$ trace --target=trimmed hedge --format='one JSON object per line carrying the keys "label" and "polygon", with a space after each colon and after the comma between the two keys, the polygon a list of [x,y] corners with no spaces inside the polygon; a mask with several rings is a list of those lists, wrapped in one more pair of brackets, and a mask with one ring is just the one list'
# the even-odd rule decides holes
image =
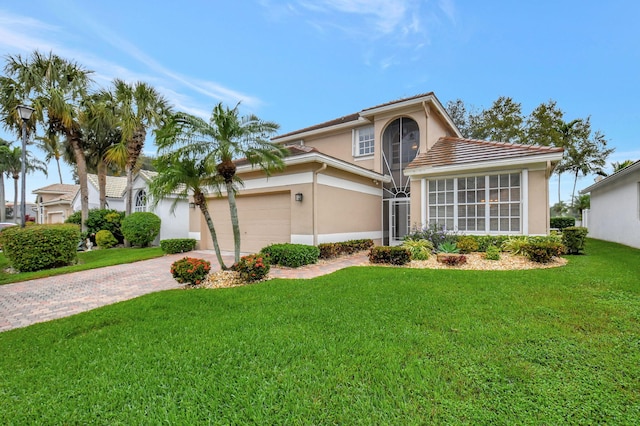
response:
{"label": "trimmed hedge", "polygon": [[[110,209],[91,209],[88,214],[88,218],[86,223],[87,229],[87,234],[82,236],[84,239],[92,234],[96,234],[102,230],[109,230],[118,241],[118,243],[123,243],[124,239],[121,229],[121,223],[125,216],[125,213]],[[65,220],[65,223],[81,224],[81,211],[76,211]]]}
{"label": "trimmed hedge", "polygon": [[574,227],[575,225],[575,220],[577,220],[573,217],[553,217],[551,218],[550,219],[550,228],[554,228],[562,230],[569,227]]}
{"label": "trimmed hedge", "polygon": [[566,249],[568,254],[579,254],[583,250],[584,250],[586,238],[589,229],[582,227],[568,227],[562,230],[562,241]]}
{"label": "trimmed hedge", "polygon": [[109,230],[101,230],[96,233],[95,237],[96,243],[100,249],[108,249],[114,247],[119,242]]}
{"label": "trimmed hedge", "polygon": [[524,255],[534,262],[543,263],[547,263],[551,261],[553,257],[562,255],[565,251],[564,245],[560,242],[554,241],[550,239],[543,240],[539,239],[532,239],[523,247]]}
{"label": "trimmed hedge", "polygon": [[411,258],[411,252],[409,248],[401,246],[376,246],[371,249],[369,255],[369,262],[376,264],[381,264],[404,265],[410,262]]}
{"label": "trimmed hedge", "polygon": [[185,238],[183,239],[168,239],[160,241],[160,246],[163,252],[167,254],[171,254],[180,253],[191,251],[195,249],[196,243],[196,239],[191,239]]}
{"label": "trimmed hedge", "polygon": [[0,234],[0,239],[6,257],[13,268],[21,272],[28,272],[54,268],[74,264],[77,260],[77,249],[80,238],[80,232],[77,226],[72,224],[58,224],[56,225],[33,225],[23,228],[17,226],[4,229]]}
{"label": "trimmed hedge", "polygon": [[122,220],[121,227],[124,238],[133,246],[147,247],[156,238],[160,231],[161,220],[156,214],[149,212],[135,212],[126,217]]}
{"label": "trimmed hedge", "polygon": [[350,255],[361,251],[370,249],[374,245],[372,239],[362,239],[358,240],[351,240],[343,242],[325,243],[318,244],[319,252],[319,259],[329,259],[344,255]]}
{"label": "trimmed hedge", "polygon": [[315,264],[318,260],[320,251],[319,247],[301,244],[282,243],[280,244],[273,244],[262,249],[261,252],[268,256],[270,264],[294,268],[310,264]]}

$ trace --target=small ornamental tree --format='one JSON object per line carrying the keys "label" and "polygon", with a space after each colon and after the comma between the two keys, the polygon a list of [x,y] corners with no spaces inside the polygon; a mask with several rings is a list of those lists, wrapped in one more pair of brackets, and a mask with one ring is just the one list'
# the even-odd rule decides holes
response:
{"label": "small ornamental tree", "polygon": [[170,270],[172,275],[177,282],[192,285],[198,285],[206,278],[210,271],[211,267],[210,262],[203,259],[185,257],[173,263]]}
{"label": "small ornamental tree", "polygon": [[125,239],[133,246],[147,247],[157,237],[160,231],[161,219],[153,213],[149,212],[136,212],[124,218],[121,225],[121,229]]}

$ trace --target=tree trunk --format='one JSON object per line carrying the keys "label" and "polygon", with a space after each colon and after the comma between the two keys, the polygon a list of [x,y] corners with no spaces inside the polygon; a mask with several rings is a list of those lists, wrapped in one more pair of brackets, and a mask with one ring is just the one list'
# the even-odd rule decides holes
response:
{"label": "tree trunk", "polygon": [[63,184],[63,180],[61,172],[60,161],[59,157],[56,157],[57,168],[59,176],[60,184]]}
{"label": "tree trunk", "polygon": [[4,173],[0,173],[0,222],[5,222],[6,220],[6,209],[5,190]]}
{"label": "tree trunk", "polygon": [[13,213],[14,223],[19,224],[18,218],[20,209],[18,209],[18,183],[19,175],[15,175],[13,176],[14,182],[14,196],[13,209]]}
{"label": "tree trunk", "polygon": [[86,159],[81,145],[81,141],[75,132],[70,132],[67,136],[71,144],[73,150],[77,168],[78,177],[80,188],[81,214],[81,232],[86,233],[88,229],[86,224],[88,217],[89,205],[88,193],[87,170]]}
{"label": "tree trunk", "polygon": [[218,241],[217,236],[212,219],[208,210],[207,203],[201,193],[199,198],[202,200],[199,204],[200,209],[204,216],[212,238],[217,259],[219,263],[222,270],[227,270],[228,268],[224,263]]}
{"label": "tree trunk", "polygon": [[100,209],[106,209],[106,186],[107,170],[107,166],[104,161],[100,160],[97,166],[98,179],[99,193],[99,197]]}
{"label": "tree trunk", "polygon": [[240,248],[241,242],[236,200],[233,185],[231,181],[226,183],[227,194],[230,211],[230,216],[232,225],[234,240],[234,260],[237,264],[240,260]]}
{"label": "tree trunk", "polygon": [[578,174],[580,172],[576,171],[575,174],[571,200],[571,206],[572,210],[573,210],[575,202],[575,191],[577,182]]}
{"label": "tree trunk", "polygon": [[560,181],[561,173],[558,173],[558,203],[562,202],[561,201],[561,192]]}

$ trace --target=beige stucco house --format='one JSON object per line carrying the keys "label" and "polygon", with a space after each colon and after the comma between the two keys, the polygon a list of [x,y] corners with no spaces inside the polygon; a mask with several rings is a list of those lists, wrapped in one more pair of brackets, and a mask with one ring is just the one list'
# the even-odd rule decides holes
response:
{"label": "beige stucco house", "polygon": [[73,212],[73,201],[79,191],[79,185],[69,184],[53,184],[32,191],[36,196],[36,206],[37,211],[36,218],[36,222],[42,224],[48,224],[63,223]]}
{"label": "beige stucco house", "polygon": [[[243,252],[254,252],[275,241],[311,244],[371,237],[377,244],[399,244],[410,230],[435,223],[459,232],[473,234],[547,234],[549,227],[548,180],[555,166],[562,159],[563,149],[464,139],[433,92],[365,109],[357,113],[275,137],[272,142],[289,147],[291,153],[285,160],[285,170],[269,176],[239,162],[237,173],[245,182],[237,197]],[[230,250],[234,247],[226,198],[212,197],[209,202],[222,250]],[[211,238],[201,214],[194,210],[190,217],[190,235],[200,241],[201,248],[212,248]]]}

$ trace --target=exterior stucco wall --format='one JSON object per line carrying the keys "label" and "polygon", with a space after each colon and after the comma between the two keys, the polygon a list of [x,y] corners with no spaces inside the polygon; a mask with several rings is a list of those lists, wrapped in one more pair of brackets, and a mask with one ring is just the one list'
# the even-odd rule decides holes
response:
{"label": "exterior stucco wall", "polygon": [[591,207],[589,213],[589,221],[588,225],[589,237],[615,242],[640,249],[640,170],[639,172],[625,176],[618,180],[591,192]]}
{"label": "exterior stucco wall", "polygon": [[545,170],[532,170],[528,172],[528,235],[547,235],[549,231],[549,222],[550,218],[549,207],[549,186]]}

